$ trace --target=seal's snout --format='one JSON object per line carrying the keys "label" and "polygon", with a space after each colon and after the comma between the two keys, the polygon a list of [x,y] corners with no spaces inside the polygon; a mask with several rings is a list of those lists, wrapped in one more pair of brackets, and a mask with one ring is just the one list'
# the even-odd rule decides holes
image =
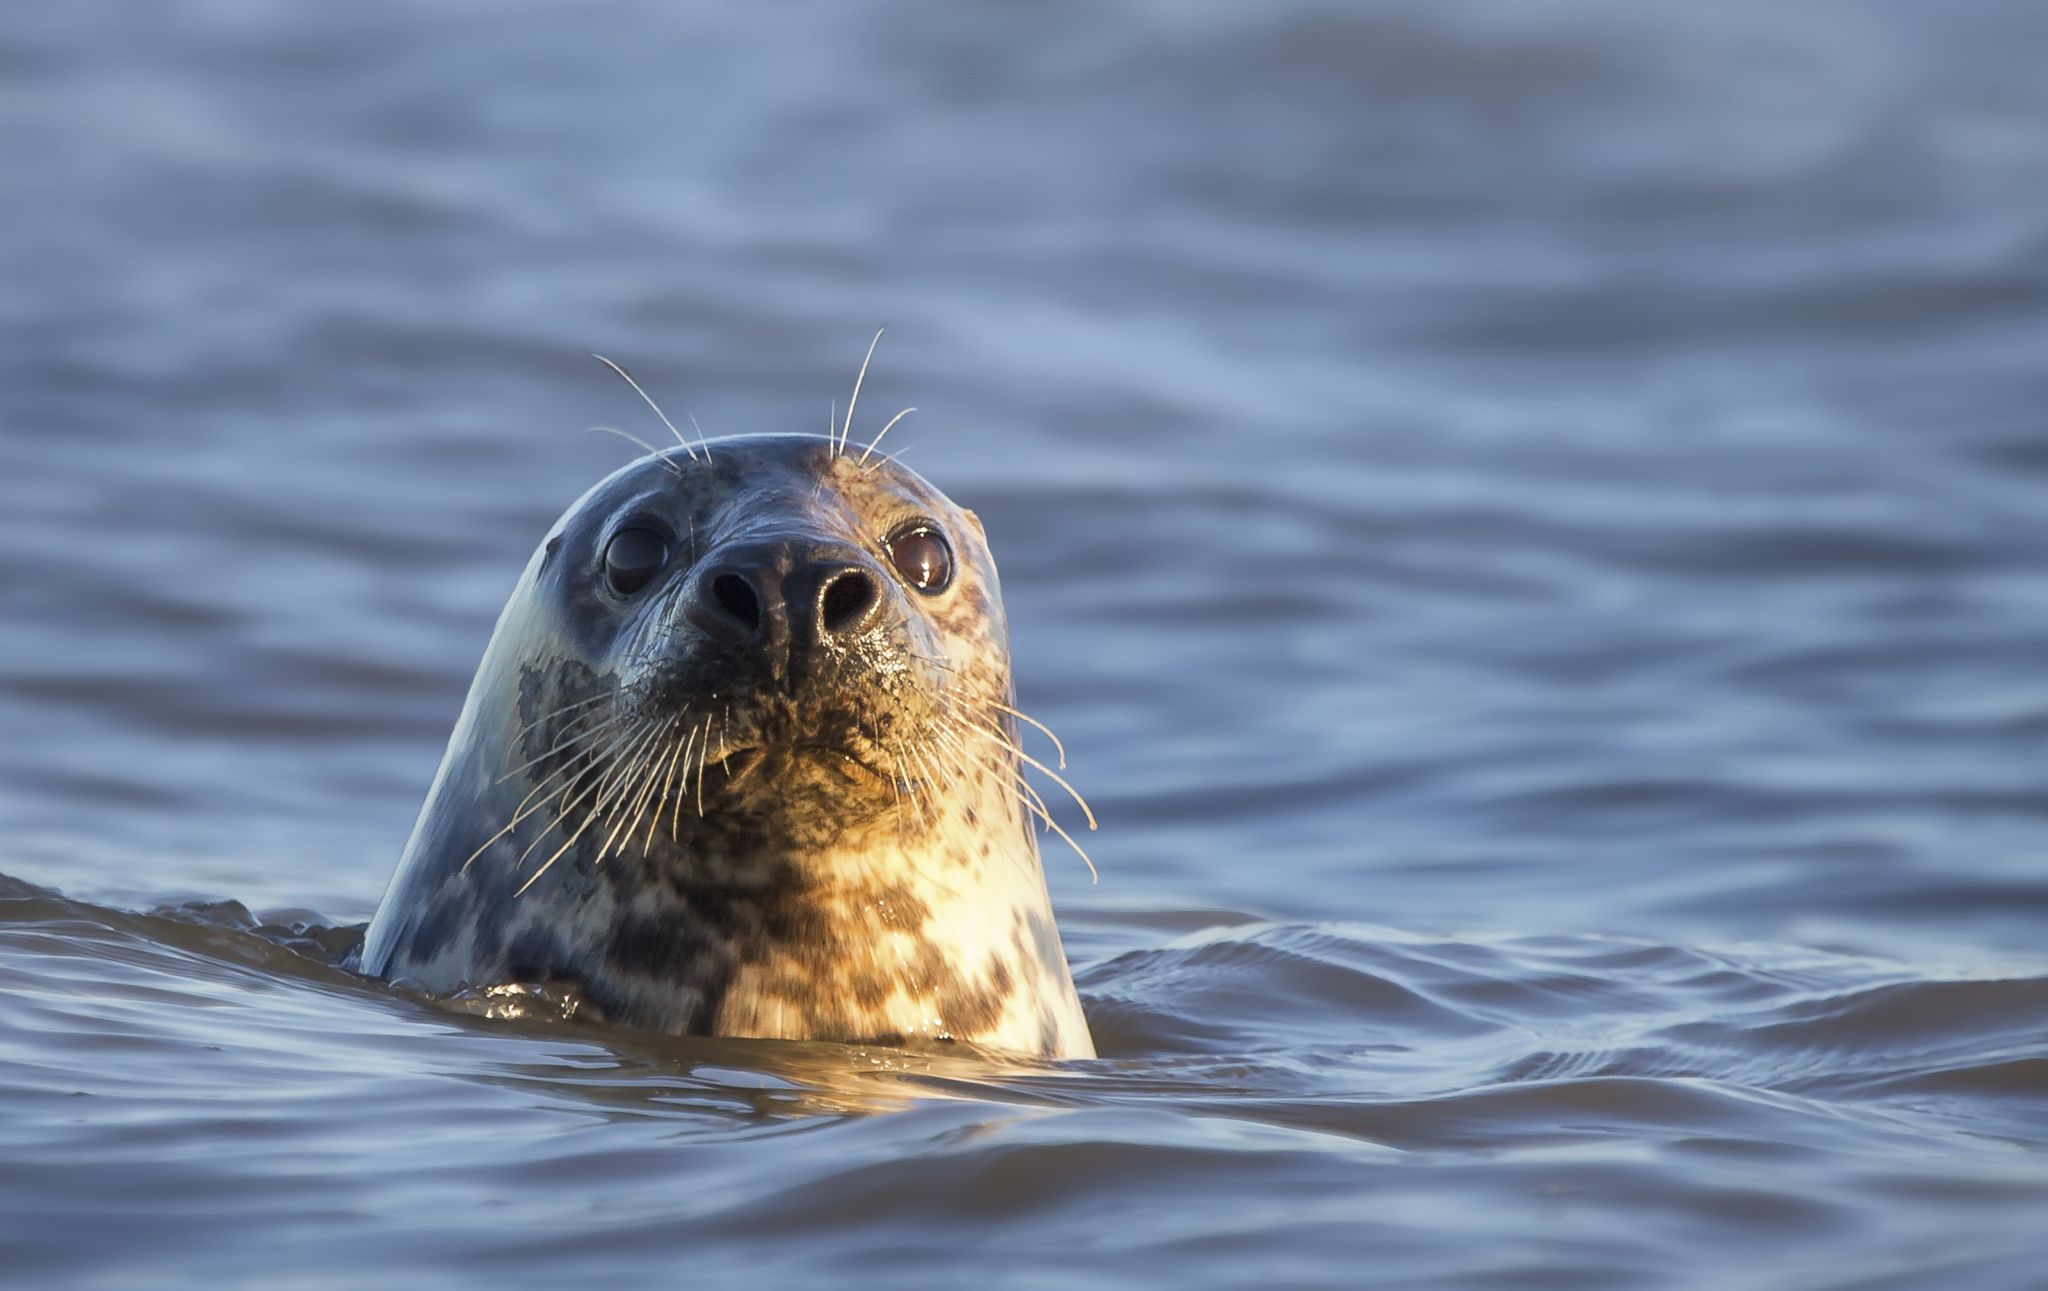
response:
{"label": "seal's snout", "polygon": [[707,635],[730,646],[758,651],[773,674],[782,675],[792,655],[815,647],[849,641],[872,628],[884,601],[880,576],[858,549],[837,545],[792,552],[788,547],[726,552],[696,573],[684,612],[690,621]]}

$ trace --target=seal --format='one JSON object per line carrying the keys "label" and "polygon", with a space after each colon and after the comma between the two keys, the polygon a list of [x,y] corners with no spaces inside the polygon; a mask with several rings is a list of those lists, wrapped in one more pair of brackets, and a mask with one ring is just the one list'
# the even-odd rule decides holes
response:
{"label": "seal", "polygon": [[1095,1053],[1055,924],[1037,847],[1037,823],[1059,830],[1024,767],[1058,776],[1022,749],[998,579],[979,520],[891,457],[848,451],[843,437],[788,434],[715,439],[650,453],[599,482],[563,515],[531,558],[497,624],[440,767],[359,955],[362,971],[436,994],[508,984],[566,987],[607,1022],[670,1033],[883,1043],[950,1039],[1017,1054],[1079,1059]]}

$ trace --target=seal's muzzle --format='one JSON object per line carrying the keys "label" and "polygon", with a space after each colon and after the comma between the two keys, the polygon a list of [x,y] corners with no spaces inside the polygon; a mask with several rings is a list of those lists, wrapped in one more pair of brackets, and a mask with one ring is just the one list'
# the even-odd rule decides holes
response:
{"label": "seal's muzzle", "polygon": [[884,606],[883,575],[860,549],[840,542],[782,542],[731,547],[711,555],[678,592],[677,614],[730,654],[747,656],[773,680],[797,684],[793,671],[813,667],[820,656],[845,647],[872,629]]}

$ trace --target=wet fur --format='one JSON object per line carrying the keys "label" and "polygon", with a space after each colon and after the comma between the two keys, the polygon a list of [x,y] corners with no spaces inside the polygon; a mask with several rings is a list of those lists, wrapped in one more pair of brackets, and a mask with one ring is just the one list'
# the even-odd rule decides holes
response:
{"label": "wet fur", "polygon": [[[825,438],[786,436],[725,440],[645,458],[601,483],[569,510],[535,554],[504,612],[417,825],[363,946],[363,969],[438,993],[505,982],[567,984],[614,1022],[665,1032],[883,1042],[922,1036],[1065,1058],[1094,1052],[1051,916],[1029,806],[1018,787],[1007,639],[996,575],[977,522],[912,473],[878,455],[864,464]],[[874,554],[885,597],[873,629],[781,675],[693,631],[676,610],[690,571],[736,546],[834,542]],[[622,522],[657,513],[683,544],[660,586],[625,604],[601,581],[603,543]],[[937,521],[950,539],[958,570],[946,592],[930,598],[896,580],[879,544],[898,522],[918,515]],[[723,767],[711,755],[730,744],[733,728],[773,751]]]}

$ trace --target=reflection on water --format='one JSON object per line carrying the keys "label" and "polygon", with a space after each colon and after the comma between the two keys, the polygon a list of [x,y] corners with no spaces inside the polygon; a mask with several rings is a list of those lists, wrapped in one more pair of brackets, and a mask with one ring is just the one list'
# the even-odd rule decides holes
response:
{"label": "reflection on water", "polygon": [[[9,1273],[26,1285],[570,1284],[628,1276],[802,1282],[1789,1287],[2039,1285],[2048,1184],[2048,790],[2048,429],[2047,19],[2019,5],[1827,3],[1767,14],[1661,3],[1051,5],[1032,14],[799,4],[760,12],[362,4],[314,13],[210,2],[164,10],[24,9],[0,21],[0,130],[17,199],[0,207],[0,820],[0,1225]],[[1004,573],[1023,705],[1059,730],[1104,830],[1089,842],[1104,879],[1049,846],[1050,879],[1103,1058],[1048,1067],[971,1054],[640,1037],[576,1021],[549,999],[427,1002],[331,968],[382,891],[503,597],[544,525],[620,457],[599,424],[649,431],[635,397],[584,355],[607,352],[711,433],[821,428],[879,323],[890,323],[861,408],[919,407],[890,445],[984,520]]]}

